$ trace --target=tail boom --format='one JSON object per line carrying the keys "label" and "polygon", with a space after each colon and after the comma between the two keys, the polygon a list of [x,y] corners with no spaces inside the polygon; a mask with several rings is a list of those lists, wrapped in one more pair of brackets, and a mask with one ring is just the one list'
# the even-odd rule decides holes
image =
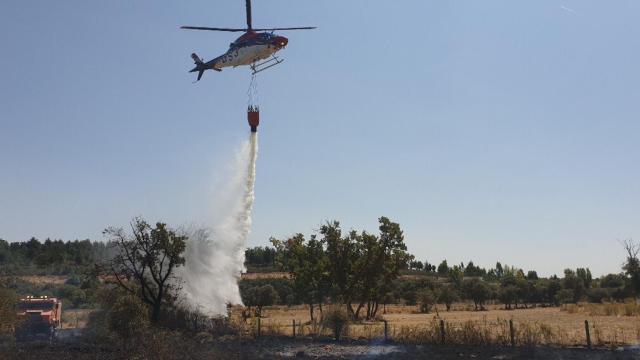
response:
{"label": "tail boom", "polygon": [[213,69],[211,70],[222,71],[219,69],[215,68],[216,59],[213,60],[206,63],[204,63],[202,59],[195,53],[191,53],[191,58],[193,59],[196,66],[188,72],[190,72],[190,73],[194,72],[198,72],[198,74],[196,82],[201,80],[202,77],[204,73],[207,69]]}

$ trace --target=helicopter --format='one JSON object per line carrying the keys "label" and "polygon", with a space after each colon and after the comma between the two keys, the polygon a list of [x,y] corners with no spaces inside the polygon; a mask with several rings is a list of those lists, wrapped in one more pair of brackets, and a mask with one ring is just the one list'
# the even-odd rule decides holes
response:
{"label": "helicopter", "polygon": [[282,63],[284,60],[278,58],[275,54],[288,45],[288,38],[275,34],[274,31],[295,30],[309,30],[317,28],[315,27],[262,28],[258,29],[254,29],[252,25],[252,15],[251,0],[246,0],[246,12],[247,28],[221,28],[190,26],[181,26],[181,29],[232,32],[245,32],[231,44],[226,53],[209,61],[205,62],[195,53],[190,54],[196,65],[190,72],[198,72],[198,74],[196,82],[200,80],[206,70],[222,71],[222,68],[244,66],[249,65],[254,76],[257,73]]}

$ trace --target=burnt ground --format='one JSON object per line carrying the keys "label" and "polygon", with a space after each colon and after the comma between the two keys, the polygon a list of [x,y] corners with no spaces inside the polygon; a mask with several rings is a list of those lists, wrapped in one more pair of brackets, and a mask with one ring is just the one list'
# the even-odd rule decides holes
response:
{"label": "burnt ground", "polygon": [[201,343],[193,343],[189,350],[176,352],[162,356],[158,354],[142,354],[137,356],[130,352],[120,349],[84,345],[80,342],[45,344],[20,344],[16,346],[0,347],[0,359],[19,359],[23,360],[38,359],[98,359],[102,360],[139,358],[144,359],[160,358],[167,359],[382,359],[443,359],[447,360],[460,359],[493,359],[497,360],[520,359],[562,359],[571,360],[640,359],[639,349],[591,350],[580,348],[554,348],[546,347],[524,348],[474,347],[458,346],[381,344],[362,342],[313,342],[309,340],[275,339],[249,340],[223,339]]}

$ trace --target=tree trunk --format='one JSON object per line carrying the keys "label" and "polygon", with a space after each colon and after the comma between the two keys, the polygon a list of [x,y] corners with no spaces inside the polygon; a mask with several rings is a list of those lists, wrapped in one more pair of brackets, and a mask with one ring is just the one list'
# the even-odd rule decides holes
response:
{"label": "tree trunk", "polygon": [[360,302],[355,312],[354,317],[355,320],[359,319],[359,314],[361,310],[364,306],[364,303],[362,302]]}
{"label": "tree trunk", "polygon": [[349,302],[345,305],[347,305],[347,311],[350,317],[354,318],[355,320],[355,314],[352,303],[350,302]]}
{"label": "tree trunk", "polygon": [[371,301],[368,301],[367,304],[366,314],[366,318],[368,321],[371,317]]}
{"label": "tree trunk", "polygon": [[160,315],[160,303],[158,302],[156,303],[154,303],[152,307],[152,314],[151,319],[153,323],[157,323],[159,319]]}
{"label": "tree trunk", "polygon": [[376,300],[373,305],[372,318],[375,318],[377,314],[377,312],[379,308],[379,304]]}
{"label": "tree trunk", "polygon": [[310,318],[311,322],[314,322],[314,307],[313,303],[309,303],[308,306],[309,304],[309,308]]}

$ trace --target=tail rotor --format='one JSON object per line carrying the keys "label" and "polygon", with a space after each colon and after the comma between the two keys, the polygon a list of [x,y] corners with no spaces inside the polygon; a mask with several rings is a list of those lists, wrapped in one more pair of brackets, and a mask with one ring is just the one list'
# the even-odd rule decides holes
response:
{"label": "tail rotor", "polygon": [[198,74],[196,82],[201,80],[203,74],[206,69],[204,66],[205,65],[201,58],[195,53],[191,53],[191,57],[194,61],[196,67],[189,71],[192,72],[198,72]]}

